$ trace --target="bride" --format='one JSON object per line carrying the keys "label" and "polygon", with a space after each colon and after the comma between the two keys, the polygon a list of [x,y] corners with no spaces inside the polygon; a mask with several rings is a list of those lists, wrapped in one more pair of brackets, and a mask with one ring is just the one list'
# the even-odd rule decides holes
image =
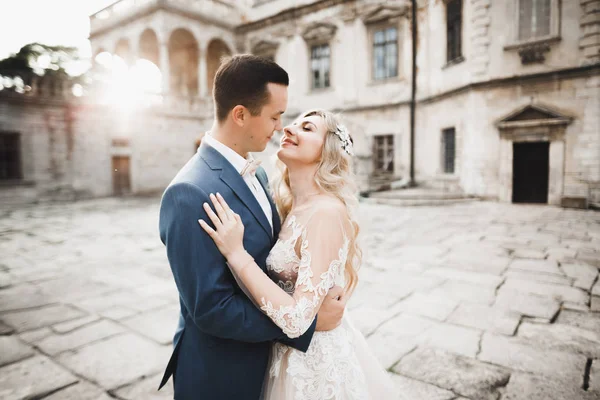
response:
{"label": "bride", "polygon": [[[359,227],[355,217],[356,195],[351,167],[352,141],[346,129],[332,112],[314,109],[303,114],[293,123],[285,128],[277,156],[281,175],[274,185],[274,198],[284,223],[277,242],[267,258],[268,276],[263,272],[243,246],[244,227],[239,216],[233,212],[220,194],[210,196],[214,209],[206,202],[203,206],[214,226],[200,219],[200,225],[210,236],[226,259],[234,275],[246,293],[263,312],[268,316],[291,338],[299,337],[309,328],[329,290],[336,285],[343,287],[348,297],[357,285],[357,272],[361,259],[361,251],[357,242]],[[314,400],[397,399],[390,379],[370,350],[364,338],[345,315],[340,326],[331,331],[315,333],[306,354],[278,342],[273,345],[270,364],[263,388],[265,400],[300,399]]]}

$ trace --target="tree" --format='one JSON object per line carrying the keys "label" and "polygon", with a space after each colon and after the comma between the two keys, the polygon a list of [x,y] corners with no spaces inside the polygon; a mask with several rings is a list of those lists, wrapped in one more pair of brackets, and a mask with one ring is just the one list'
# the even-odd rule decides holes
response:
{"label": "tree", "polygon": [[69,81],[74,84],[79,82],[83,76],[74,76],[69,73],[73,66],[82,62],[76,48],[63,46],[53,46],[37,43],[31,43],[22,47],[19,52],[11,56],[0,61],[0,78],[4,77],[15,83],[15,89],[20,85],[31,85],[32,81],[37,77],[41,77],[45,81]]}

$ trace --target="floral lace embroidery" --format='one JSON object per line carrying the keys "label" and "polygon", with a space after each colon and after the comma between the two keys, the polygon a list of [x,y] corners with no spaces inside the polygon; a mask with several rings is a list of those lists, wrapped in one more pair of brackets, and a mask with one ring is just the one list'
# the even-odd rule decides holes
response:
{"label": "floral lace embroidery", "polygon": [[[334,285],[345,264],[348,251],[349,241],[347,237],[344,238],[344,245],[338,252],[338,259],[331,262],[326,271],[321,274],[319,282],[314,286],[312,280],[314,274],[311,268],[311,255],[308,249],[308,242],[306,229],[301,229],[301,254],[294,294],[298,294],[294,305],[275,307],[265,297],[261,298],[262,310],[279,326],[288,337],[293,338],[301,336],[311,325],[323,297]],[[296,242],[288,240],[282,242],[289,250],[279,249],[272,259],[273,265],[277,264],[276,256],[284,257],[291,252],[295,252],[294,246]],[[297,232],[294,216],[288,222],[294,229],[292,239]],[[273,268],[274,272],[284,272],[277,269]],[[290,264],[287,262],[283,262],[279,265]]]}

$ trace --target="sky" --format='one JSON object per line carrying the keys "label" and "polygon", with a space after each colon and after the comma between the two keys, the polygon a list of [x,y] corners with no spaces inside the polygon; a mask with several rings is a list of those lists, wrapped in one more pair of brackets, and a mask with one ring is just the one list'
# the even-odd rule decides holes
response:
{"label": "sky", "polygon": [[75,46],[80,48],[82,57],[91,57],[91,51],[88,40],[89,34],[89,15],[115,2],[115,0],[0,0],[0,17],[2,21],[0,25],[0,59],[3,59],[18,51],[22,46],[32,42],[39,42],[49,45],[60,45]]}

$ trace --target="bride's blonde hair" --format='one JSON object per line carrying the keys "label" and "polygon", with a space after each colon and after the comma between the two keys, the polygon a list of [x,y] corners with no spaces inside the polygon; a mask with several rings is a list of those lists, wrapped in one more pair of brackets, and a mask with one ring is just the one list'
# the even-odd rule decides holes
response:
{"label": "bride's blonde hair", "polygon": [[[349,243],[349,250],[345,267],[346,280],[347,284],[345,292],[351,295],[358,282],[357,272],[362,260],[362,251],[356,240],[360,230],[355,214],[358,206],[357,188],[355,182],[356,180],[352,168],[352,161],[350,156],[342,147],[342,142],[336,133],[340,125],[339,117],[328,111],[315,108],[304,113],[301,117],[318,116],[323,119],[327,131],[325,137],[321,156],[314,179],[318,187],[326,193],[333,195],[344,203],[352,230],[348,235]],[[292,198],[288,168],[279,158],[276,163],[278,173],[273,180],[274,199],[283,222],[292,209]]]}

